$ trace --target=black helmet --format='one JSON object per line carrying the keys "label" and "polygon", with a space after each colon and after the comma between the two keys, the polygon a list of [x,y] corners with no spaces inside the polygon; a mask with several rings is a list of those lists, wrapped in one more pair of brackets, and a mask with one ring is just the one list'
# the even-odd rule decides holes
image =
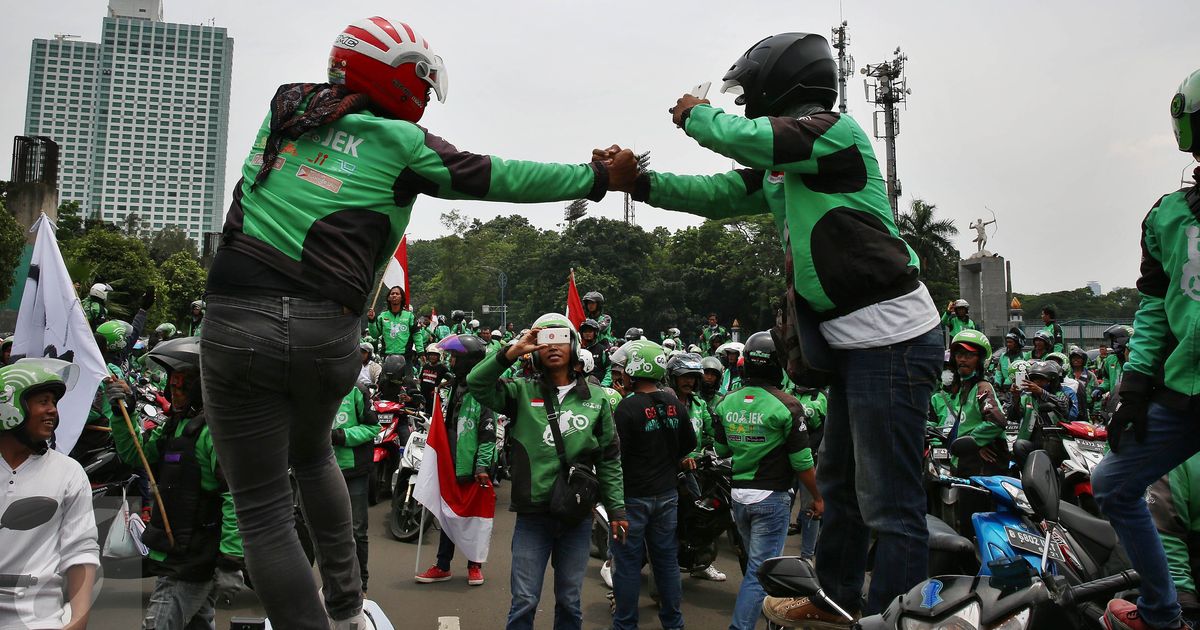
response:
{"label": "black helmet", "polygon": [[837,65],[827,40],[819,35],[807,33],[784,33],[763,39],[752,46],[733,64],[723,78],[722,92],[741,90],[735,103],[745,106],[746,117],[754,118],[766,115],[780,115],[788,107],[803,103],[815,103],[826,109],[832,108],[838,96]]}
{"label": "black helmet", "polygon": [[581,301],[584,302],[593,302],[599,304],[603,304],[605,300],[603,295],[597,291],[588,291],[583,297]]}
{"label": "black helmet", "polygon": [[1068,357],[1072,359],[1076,357],[1081,357],[1084,361],[1086,363],[1088,359],[1088,355],[1085,350],[1078,346],[1071,346],[1069,350]]}
{"label": "black helmet", "polygon": [[587,318],[580,324],[579,329],[581,333],[585,328],[591,328],[598,332],[601,330],[600,325],[596,320],[591,318]]}
{"label": "black helmet", "polygon": [[453,310],[451,313],[451,320],[457,323],[463,321],[465,318],[465,313],[461,310]]}
{"label": "black helmet", "polygon": [[[196,409],[203,407],[203,393],[200,375],[200,337],[192,336],[167,340],[159,343],[146,355],[147,359],[163,367],[169,376],[178,372],[184,374],[183,388],[191,408]],[[180,401],[171,401],[177,405]]]}
{"label": "black helmet", "polygon": [[1040,340],[1044,342],[1048,350],[1052,352],[1054,345],[1054,340],[1052,335],[1048,332],[1044,330],[1039,330],[1034,336],[1034,341]]}
{"label": "black helmet", "polygon": [[1114,349],[1119,345],[1123,347],[1129,340],[1132,335],[1133,330],[1130,326],[1118,324],[1114,324],[1104,331],[1104,338],[1108,340]]}
{"label": "black helmet", "polygon": [[1008,340],[1010,339],[1014,341],[1018,349],[1022,348],[1024,344],[1024,340],[1023,336],[1018,334],[1015,332],[1010,332],[1005,335],[1005,339]]}
{"label": "black helmet", "polygon": [[749,378],[759,378],[774,382],[781,382],[783,373],[782,366],[780,362],[773,337],[769,331],[762,331],[752,334],[746,341],[743,348],[743,368],[745,375]]}
{"label": "black helmet", "polygon": [[703,371],[702,360],[698,354],[692,353],[677,353],[668,360],[667,367],[668,374],[673,378],[681,375],[690,374],[702,375]]}
{"label": "black helmet", "polygon": [[386,357],[382,365],[382,369],[381,374],[385,381],[397,383],[402,383],[405,379],[407,367],[407,362],[403,355],[393,354]]}
{"label": "black helmet", "polygon": [[641,339],[644,335],[644,331],[640,328],[636,327],[631,327],[625,332],[624,339],[627,341],[633,341]]}
{"label": "black helmet", "polygon": [[1033,361],[1030,365],[1026,373],[1030,377],[1038,376],[1046,379],[1051,382],[1058,382],[1062,376],[1062,367],[1056,362],[1048,361]]}
{"label": "black helmet", "polygon": [[437,346],[442,350],[455,358],[455,373],[459,376],[465,377],[478,363],[484,359],[487,353],[487,343],[477,335],[467,334],[461,335],[451,335],[438,342]]}

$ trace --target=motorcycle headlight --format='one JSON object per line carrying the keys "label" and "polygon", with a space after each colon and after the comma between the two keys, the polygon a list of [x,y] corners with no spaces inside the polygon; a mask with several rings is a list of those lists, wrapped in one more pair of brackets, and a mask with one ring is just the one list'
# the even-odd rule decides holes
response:
{"label": "motorcycle headlight", "polygon": [[994,630],[1024,630],[1027,626],[1031,616],[1031,608],[1024,608],[1015,614],[1005,619],[993,626]]}
{"label": "motorcycle headlight", "polygon": [[1009,482],[1001,482],[1001,486],[1013,499],[1018,508],[1027,513],[1033,514],[1032,506],[1021,488]]}
{"label": "motorcycle headlight", "polygon": [[948,617],[937,622],[907,617],[901,617],[901,630],[980,630],[980,616],[981,608],[978,601],[972,601],[971,603],[956,611]]}

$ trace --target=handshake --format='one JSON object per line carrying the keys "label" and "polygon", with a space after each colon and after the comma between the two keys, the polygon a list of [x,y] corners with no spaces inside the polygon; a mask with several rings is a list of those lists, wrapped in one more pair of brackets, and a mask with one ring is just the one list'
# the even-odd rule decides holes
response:
{"label": "handshake", "polygon": [[[632,193],[638,176],[646,172],[649,159],[649,150],[638,155],[615,144],[605,149],[593,149],[591,158],[593,162],[599,162],[607,166],[609,178],[607,190],[628,193]],[[677,100],[676,105],[668,110],[676,126],[683,127],[687,115],[695,105],[710,103],[707,99],[699,98],[691,94],[685,94]]]}

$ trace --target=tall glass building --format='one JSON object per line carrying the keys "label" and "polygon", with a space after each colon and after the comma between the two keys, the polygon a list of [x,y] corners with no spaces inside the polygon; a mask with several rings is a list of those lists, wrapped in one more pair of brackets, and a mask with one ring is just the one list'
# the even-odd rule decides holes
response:
{"label": "tall glass building", "polygon": [[162,0],[111,0],[99,44],[79,41],[68,36],[34,40],[27,100],[25,135],[49,137],[60,144],[60,201],[80,201],[84,214],[117,223],[136,213],[143,228],[154,230],[176,225],[199,244],[204,232],[220,230],[222,212],[233,42],[225,28],[162,22]]}

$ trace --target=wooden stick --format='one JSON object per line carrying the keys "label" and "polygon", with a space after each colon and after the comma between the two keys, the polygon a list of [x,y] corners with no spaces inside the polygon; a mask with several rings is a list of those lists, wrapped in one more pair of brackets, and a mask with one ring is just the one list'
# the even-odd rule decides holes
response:
{"label": "wooden stick", "polygon": [[111,432],[111,428],[106,426],[98,425],[85,425],[83,429],[87,430],[103,432]]}
{"label": "wooden stick", "polygon": [[123,400],[117,400],[118,406],[123,416],[128,430],[133,438],[135,448],[146,474],[157,505],[162,518],[169,544],[174,548],[175,542],[172,529],[152,470],[143,450],[140,438],[135,430]]}
{"label": "wooden stick", "polygon": [[371,301],[368,305],[368,308],[373,309],[377,302],[378,296],[380,293],[383,286],[384,280],[384,275],[381,275],[380,280],[378,284],[373,297]]}

